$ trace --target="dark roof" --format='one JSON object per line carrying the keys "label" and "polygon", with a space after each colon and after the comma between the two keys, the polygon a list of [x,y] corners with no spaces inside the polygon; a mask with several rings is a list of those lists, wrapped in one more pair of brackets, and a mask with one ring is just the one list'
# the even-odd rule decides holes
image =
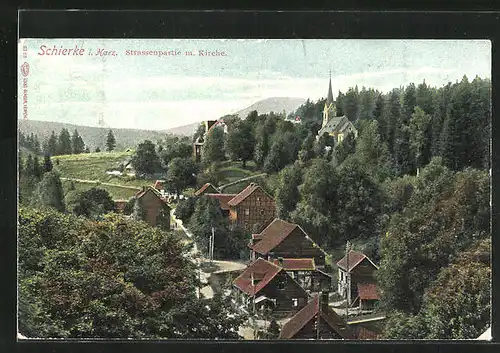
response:
{"label": "dark roof", "polygon": [[329,85],[327,99],[326,103],[328,107],[334,101],[333,96],[331,80],[331,78],[330,76]]}
{"label": "dark roof", "polygon": [[211,187],[212,188],[216,191],[218,191],[219,190],[210,183],[205,183],[200,189],[195,192],[195,196],[198,196],[203,193],[209,188]]}
{"label": "dark roof", "polygon": [[154,185],[153,187],[157,190],[162,190],[164,189],[162,181],[158,180],[156,180]]}
{"label": "dark roof", "polygon": [[235,194],[221,194],[208,193],[204,194],[204,195],[218,200],[222,210],[229,210],[230,208],[228,204],[229,201],[233,198],[234,198]]}
{"label": "dark roof", "polygon": [[342,318],[332,309],[329,306],[327,310],[319,310],[320,306],[320,295],[316,295],[307,305],[298,312],[286,323],[283,326],[279,336],[280,339],[289,339],[294,338],[297,333],[320,312],[321,317],[337,334],[343,338],[352,338],[352,332],[350,328]]}
{"label": "dark roof", "polygon": [[[269,282],[283,269],[261,258],[259,258],[247,267],[242,274],[235,279],[233,283],[237,288],[249,295],[253,295],[257,293],[269,283]],[[254,277],[254,279],[261,280],[255,285],[255,289],[252,283],[252,273]]]}
{"label": "dark roof", "polygon": [[298,225],[290,223],[280,219],[274,219],[260,234],[261,240],[251,248],[255,251],[260,254],[264,255],[273,249],[283,241],[292,231],[298,227]]}
{"label": "dark roof", "polygon": [[[229,206],[236,206],[243,201],[254,192],[259,189],[263,190],[260,186],[254,183],[250,183],[247,187],[238,194],[229,202],[228,201]],[[273,198],[270,196],[264,192],[268,197]]]}
{"label": "dark roof", "polygon": [[273,263],[278,266],[282,267],[286,270],[315,270],[315,266],[314,259],[312,258],[284,258],[283,261],[283,265],[281,266],[278,259],[273,260]]}
{"label": "dark roof", "polygon": [[[378,268],[367,256],[362,253],[350,250],[349,255],[349,272],[351,271],[365,259],[366,259],[376,268]],[[347,271],[347,256],[344,256],[342,259],[337,262],[337,266],[339,267],[345,271]]]}
{"label": "dark roof", "polygon": [[372,283],[358,283],[357,285],[359,296],[361,300],[378,300],[379,298],[376,285]]}

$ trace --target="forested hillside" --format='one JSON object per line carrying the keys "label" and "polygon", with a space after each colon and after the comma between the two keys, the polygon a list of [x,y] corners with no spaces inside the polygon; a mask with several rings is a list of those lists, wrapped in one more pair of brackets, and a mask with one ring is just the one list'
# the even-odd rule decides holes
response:
{"label": "forested hillside", "polygon": [[[340,144],[330,135],[316,136],[321,124],[325,100],[307,101],[292,114],[301,116],[303,123],[286,122],[280,114],[250,112],[245,119],[235,116],[224,116],[227,132],[216,126],[205,136],[202,125],[192,139],[167,137],[158,141],[145,140],[134,147],[131,158],[138,180],[149,180],[156,175],[162,176],[168,191],[192,196],[192,190],[210,181],[216,187],[225,184],[228,169],[238,169],[249,175],[266,174],[255,181],[275,199],[279,218],[299,224],[328,254],[328,263],[332,265],[342,257],[347,240],[379,265],[376,275],[381,296],[380,307],[388,315],[383,338],[476,338],[490,325],[491,298],[490,223],[490,80],[477,77],[470,81],[465,77],[461,81],[433,88],[424,82],[394,89],[386,94],[367,88],[354,87],[337,95],[336,103],[337,115],[346,115],[358,129],[358,137],[348,133]],[[201,337],[201,332],[217,337],[236,337],[231,329],[238,325],[238,318],[222,319],[230,308],[215,302],[216,318],[205,321],[208,316],[202,304],[190,297],[192,268],[178,256],[185,253],[174,235],[114,215],[113,209],[106,209],[107,195],[96,191],[71,198],[63,192],[57,166],[53,169],[49,158],[25,157],[20,162],[22,208],[20,214],[20,284],[21,326],[27,332],[44,336],[79,337],[109,330],[111,337],[126,335],[133,337],[177,337],[179,332],[191,337]],[[230,227],[217,202],[212,202],[203,197],[191,197],[176,204],[175,215],[192,229],[195,240],[200,240],[202,253],[206,253],[208,240],[215,229],[218,256],[247,261],[250,232]],[[192,143],[198,137],[205,137],[200,160],[194,162]],[[173,315],[187,315],[180,328],[172,326]],[[79,214],[76,206],[97,209],[97,213]],[[40,323],[51,323],[41,331],[34,330]]]}

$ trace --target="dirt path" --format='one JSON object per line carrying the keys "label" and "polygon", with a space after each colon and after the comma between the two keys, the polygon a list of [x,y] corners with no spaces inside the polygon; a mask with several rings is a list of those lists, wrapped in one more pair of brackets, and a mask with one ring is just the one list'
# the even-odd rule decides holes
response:
{"label": "dirt path", "polygon": [[246,177],[221,186],[217,188],[222,192],[225,188],[226,188],[240,183],[260,177],[266,176],[268,174],[266,173],[260,173],[262,174],[258,174]]}
{"label": "dirt path", "polygon": [[110,183],[102,182],[98,180],[89,180],[73,178],[68,178],[62,177],[59,179],[67,181],[73,181],[81,183],[85,183],[92,184],[109,186],[114,187],[129,189],[140,191],[141,189],[140,187],[136,187],[132,186],[124,185]]}

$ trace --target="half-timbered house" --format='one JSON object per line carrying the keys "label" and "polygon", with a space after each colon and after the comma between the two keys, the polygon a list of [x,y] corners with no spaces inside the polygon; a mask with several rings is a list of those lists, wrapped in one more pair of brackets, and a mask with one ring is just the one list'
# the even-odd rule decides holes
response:
{"label": "half-timbered house", "polygon": [[229,201],[228,204],[230,208],[230,221],[235,225],[237,225],[249,231],[253,231],[262,227],[270,222],[276,215],[276,207],[274,199],[268,194],[258,185],[252,182],[251,184]]}
{"label": "half-timbered house", "polygon": [[249,246],[251,250],[251,258],[255,258],[260,257],[268,259],[288,258],[301,259],[314,259],[314,263],[317,268],[324,268],[325,264],[325,258],[326,254],[305,232],[299,225],[287,222],[280,219],[274,219],[261,233],[252,237],[252,242]]}
{"label": "half-timbered house", "polygon": [[338,315],[328,304],[328,292],[324,292],[314,296],[310,302],[287,322],[283,325],[278,339],[355,339],[354,333],[345,320]]}
{"label": "half-timbered house", "polygon": [[290,316],[302,308],[307,304],[308,296],[307,292],[282,268],[271,263],[263,259],[257,259],[244,270],[232,283],[236,289],[237,301],[250,311],[266,308],[270,309],[275,317],[280,318]]}
{"label": "half-timbered house", "polygon": [[361,309],[371,309],[379,299],[374,272],[379,268],[365,254],[351,250],[347,255],[337,262],[338,270],[338,293],[347,299],[351,306],[358,302]]}

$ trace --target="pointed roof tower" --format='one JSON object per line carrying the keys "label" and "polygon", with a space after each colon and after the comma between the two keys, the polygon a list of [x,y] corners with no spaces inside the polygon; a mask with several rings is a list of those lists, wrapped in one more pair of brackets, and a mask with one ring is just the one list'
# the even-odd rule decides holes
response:
{"label": "pointed roof tower", "polygon": [[331,69],[330,72],[329,85],[327,99],[326,103],[328,107],[334,101],[333,96],[332,90],[331,77]]}

